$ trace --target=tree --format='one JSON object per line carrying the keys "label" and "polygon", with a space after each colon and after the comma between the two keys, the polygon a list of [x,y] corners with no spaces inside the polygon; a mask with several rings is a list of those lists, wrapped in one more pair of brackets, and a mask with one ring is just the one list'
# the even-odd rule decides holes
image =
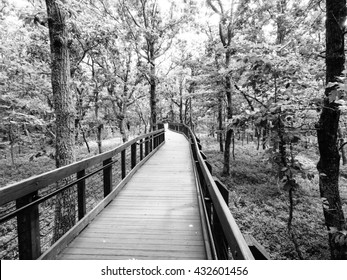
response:
{"label": "tree", "polygon": [[143,78],[141,74],[136,71],[135,65],[133,59],[134,55],[134,51],[129,43],[127,43],[125,38],[122,38],[122,43],[123,47],[119,49],[119,51],[112,54],[111,57],[115,64],[114,66],[114,73],[112,76],[110,69],[109,72],[111,77],[108,84],[107,89],[109,96],[108,98],[111,102],[114,116],[116,117],[123,142],[128,141],[127,125],[128,117],[128,108],[134,103],[136,99],[140,100],[145,94],[141,94],[135,97],[134,95],[138,85],[142,82]]}
{"label": "tree", "polygon": [[[75,159],[74,152],[74,123],[75,119],[72,99],[72,95],[70,91],[70,78],[69,41],[66,21],[67,15],[67,11],[63,5],[66,1],[46,0],[49,33],[51,52],[51,76],[52,82],[53,100],[56,119],[55,123],[56,129],[56,168],[72,163]],[[75,221],[75,198],[71,189],[57,196],[55,210],[54,241],[60,238],[64,233],[74,225]]]}
{"label": "tree", "polygon": [[173,39],[179,31],[180,25],[184,22],[185,18],[184,16],[176,18],[177,16],[174,12],[175,3],[171,3],[167,18],[164,18],[164,13],[160,11],[160,6],[157,0],[142,0],[134,2],[132,7],[122,0],[121,9],[125,17],[136,50],[141,60],[145,60],[145,64],[141,68],[144,76],[147,80],[149,85],[149,94],[151,113],[150,124],[151,130],[157,125],[157,118],[158,110],[157,106],[158,98],[156,90],[158,82],[157,71],[157,60],[167,52],[171,47]]}
{"label": "tree", "polygon": [[317,167],[319,174],[319,185],[323,206],[323,210],[325,221],[329,234],[329,241],[332,259],[347,259],[347,247],[346,222],[342,208],[339,192],[339,179],[340,157],[338,143],[338,132],[340,113],[339,104],[335,102],[338,98],[340,93],[336,84],[339,80],[339,76],[343,75],[345,59],[344,41],[346,14],[346,0],[326,0],[326,7],[326,83],[327,85],[323,102],[323,106],[319,121],[317,124],[317,134],[320,157]]}
{"label": "tree", "polygon": [[[224,83],[224,89],[225,95],[227,102],[227,119],[231,120],[233,116],[232,92],[231,79],[231,74],[228,70],[231,61],[231,57],[235,52],[231,45],[234,38],[235,32],[241,25],[244,20],[243,16],[247,8],[249,0],[243,0],[238,3],[232,1],[230,10],[225,11],[221,0],[214,1],[208,0],[207,2],[214,12],[220,15],[219,26],[219,37],[225,51],[224,67],[226,70],[226,72],[223,83]],[[233,132],[232,128],[228,127],[226,130],[224,158],[223,175],[230,175],[230,149]],[[217,2],[218,8],[217,7],[214,2]]]}

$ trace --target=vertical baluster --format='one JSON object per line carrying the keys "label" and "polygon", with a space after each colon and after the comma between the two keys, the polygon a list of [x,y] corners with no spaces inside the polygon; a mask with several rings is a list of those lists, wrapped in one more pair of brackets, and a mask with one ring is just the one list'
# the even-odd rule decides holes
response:
{"label": "vertical baluster", "polygon": [[[225,236],[219,219],[214,210],[214,218],[213,216],[214,224],[214,230],[215,240],[217,252],[219,259],[228,259],[228,253],[229,247]],[[226,204],[228,205],[229,201],[229,192],[225,185],[217,178],[213,178]],[[211,169],[210,172],[212,172]]]}
{"label": "vertical baluster", "polygon": [[126,149],[124,149],[121,153],[121,166],[122,178],[123,180],[126,176]]}
{"label": "vertical baluster", "polygon": [[143,157],[143,139],[141,139],[140,142],[140,161],[142,161]]}
{"label": "vertical baluster", "polygon": [[[112,165],[109,166],[104,168],[103,170],[103,174],[104,192],[104,197],[105,197],[111,192],[112,188]],[[103,165],[105,166],[111,163],[112,162],[112,158],[110,158],[103,161]]]}
{"label": "vertical baluster", "polygon": [[154,135],[154,149],[157,148],[158,144],[158,134]]}
{"label": "vertical baluster", "polygon": [[[86,189],[85,183],[85,179],[77,183],[78,204],[78,218],[79,220],[83,218],[85,216],[86,212],[86,192],[85,187]],[[85,176],[85,171],[84,169],[78,172],[77,173],[77,179],[79,179]]]}
{"label": "vertical baluster", "polygon": [[137,143],[135,141],[135,143],[131,145],[131,169],[133,169],[136,165],[136,152],[137,148],[136,150]]}
{"label": "vertical baluster", "polygon": [[149,139],[147,136],[145,139],[145,156],[147,156],[149,152]]}
{"label": "vertical baluster", "polygon": [[[25,260],[29,260],[36,259],[41,255],[40,236],[39,215],[38,204],[29,208],[18,214],[17,219],[18,241],[19,259]],[[37,197],[38,193],[36,191],[16,200],[16,205],[17,209],[22,207],[34,201]]]}

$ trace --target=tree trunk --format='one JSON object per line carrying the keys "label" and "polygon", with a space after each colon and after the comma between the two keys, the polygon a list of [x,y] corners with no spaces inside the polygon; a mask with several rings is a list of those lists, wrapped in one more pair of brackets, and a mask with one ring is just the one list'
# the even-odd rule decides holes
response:
{"label": "tree trunk", "polygon": [[9,136],[10,146],[10,150],[12,166],[13,167],[15,166],[14,153],[14,141],[15,143],[14,135],[12,127],[12,124],[10,120],[9,127]]}
{"label": "tree trunk", "polygon": [[[337,105],[329,101],[329,95],[335,88],[330,87],[326,89],[324,103],[319,121],[317,125],[317,134],[320,157],[317,167],[320,175],[319,185],[323,206],[323,211],[328,232],[331,255],[331,259],[347,259],[347,236],[341,232],[346,226],[344,215],[341,205],[338,182],[339,176],[340,156],[338,148],[338,129],[339,125],[340,111]],[[335,82],[344,69],[345,58],[344,49],[344,25],[346,18],[346,0],[326,0],[326,83]]]}
{"label": "tree trunk", "polygon": [[86,145],[88,152],[89,153],[90,153],[90,149],[86,136],[83,128],[82,127],[80,121],[79,123],[79,127],[81,131],[83,139]]}
{"label": "tree trunk", "polygon": [[184,123],[183,112],[183,80],[180,81],[179,92],[179,111],[180,123]]}
{"label": "tree trunk", "polygon": [[345,165],[347,164],[347,158],[346,156],[345,147],[343,146],[344,140],[341,128],[340,126],[338,130],[339,143],[339,147],[341,147],[340,150],[341,150],[342,164]]}
{"label": "tree trunk", "polygon": [[102,152],[102,134],[103,124],[98,124],[97,127],[97,139],[98,153],[101,154]]}
{"label": "tree trunk", "polygon": [[[54,100],[54,107],[56,119],[56,168],[75,162],[74,149],[74,112],[72,98],[69,88],[70,70],[69,58],[68,37],[66,22],[66,15],[65,10],[60,3],[65,1],[46,0],[47,11],[51,53],[51,70],[52,88]],[[76,200],[71,188],[57,195],[55,210],[55,217],[53,242],[60,238],[63,234],[73,226],[76,220],[75,207]],[[66,178],[63,182],[59,182],[59,184],[65,184],[70,178]]]}
{"label": "tree trunk", "polygon": [[128,140],[127,127],[126,129],[125,119],[123,115],[118,117],[119,123],[120,132],[122,136],[122,139],[123,143],[127,142]]}
{"label": "tree trunk", "polygon": [[[225,139],[224,161],[223,174],[224,175],[229,175],[230,173],[230,148],[232,137],[233,132],[231,128],[227,128],[227,131]],[[227,100],[227,116],[228,120],[232,120],[232,107],[231,92],[231,88],[230,75],[227,75],[225,79],[225,92]],[[225,63],[227,68],[228,67],[230,63],[231,54],[229,49],[228,51],[227,49],[225,59],[226,63]]]}
{"label": "tree trunk", "polygon": [[277,3],[277,10],[279,15],[277,18],[276,23],[277,27],[277,31],[276,44],[281,44],[285,41],[284,40],[286,33],[286,24],[285,19],[287,3],[287,0],[278,0]]}
{"label": "tree trunk", "polygon": [[[96,140],[99,154],[103,153],[102,152],[102,139],[101,135],[102,131],[102,127],[103,127],[99,120],[99,103],[98,105],[99,99],[99,92],[96,83],[94,91],[95,105],[95,114],[96,132]],[[94,73],[94,71],[92,72]],[[92,75],[94,76],[94,74]]]}
{"label": "tree trunk", "polygon": [[155,65],[154,48],[154,44],[155,43],[150,40],[148,40],[149,49],[150,49],[149,53],[150,57],[150,100],[151,118],[150,120],[151,130],[155,130],[157,122],[157,106],[156,85],[156,72],[155,74],[156,69]]}
{"label": "tree trunk", "polygon": [[265,124],[264,128],[263,126],[261,131],[262,137],[262,147],[264,151],[266,148],[267,128],[267,124]]}
{"label": "tree trunk", "polygon": [[232,129],[228,129],[226,135],[225,147],[224,156],[224,162],[223,171],[223,175],[230,175],[230,148],[232,140],[233,130]]}
{"label": "tree trunk", "polygon": [[218,139],[220,150],[220,152],[224,152],[223,139],[223,99],[221,93],[219,93],[218,100],[218,134]]}

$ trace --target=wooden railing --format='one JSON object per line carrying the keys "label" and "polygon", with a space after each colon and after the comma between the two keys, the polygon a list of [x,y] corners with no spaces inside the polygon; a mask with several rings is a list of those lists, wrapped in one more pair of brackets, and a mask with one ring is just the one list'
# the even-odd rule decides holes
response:
{"label": "wooden railing", "polygon": [[[165,141],[165,133],[163,128],[147,134],[140,136],[110,151],[101,154],[28,179],[17,183],[0,188],[0,259],[28,259],[47,258],[59,252],[59,247],[63,246],[67,241],[62,239],[71,238],[79,232],[109,203],[136,171]],[[72,194],[74,198],[75,210],[73,214],[75,221],[74,231],[68,229],[64,236],[54,244],[53,237],[55,209],[57,195],[66,190],[73,190]]]}
{"label": "wooden railing", "polygon": [[195,163],[195,169],[201,193],[201,198],[203,209],[207,224],[208,231],[208,235],[210,239],[210,249],[213,259],[234,259],[253,260],[254,257],[245,239],[235,221],[228,207],[229,193],[226,187],[216,178],[212,177],[212,166],[207,162],[205,154],[202,151],[202,147],[199,140],[187,125],[175,123],[169,124],[169,129],[182,133],[187,137],[191,144],[192,157]]}

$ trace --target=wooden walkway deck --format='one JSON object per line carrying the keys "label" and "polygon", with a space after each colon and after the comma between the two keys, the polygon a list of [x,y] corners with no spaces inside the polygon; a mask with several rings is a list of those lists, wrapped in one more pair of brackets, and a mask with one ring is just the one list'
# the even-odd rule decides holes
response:
{"label": "wooden walkway deck", "polygon": [[194,174],[190,156],[189,143],[184,136],[167,130],[166,135],[166,142],[163,147],[147,161],[145,165],[138,170],[124,188],[116,197],[69,245],[58,257],[58,259],[186,259],[206,259],[206,249],[205,249]]}

